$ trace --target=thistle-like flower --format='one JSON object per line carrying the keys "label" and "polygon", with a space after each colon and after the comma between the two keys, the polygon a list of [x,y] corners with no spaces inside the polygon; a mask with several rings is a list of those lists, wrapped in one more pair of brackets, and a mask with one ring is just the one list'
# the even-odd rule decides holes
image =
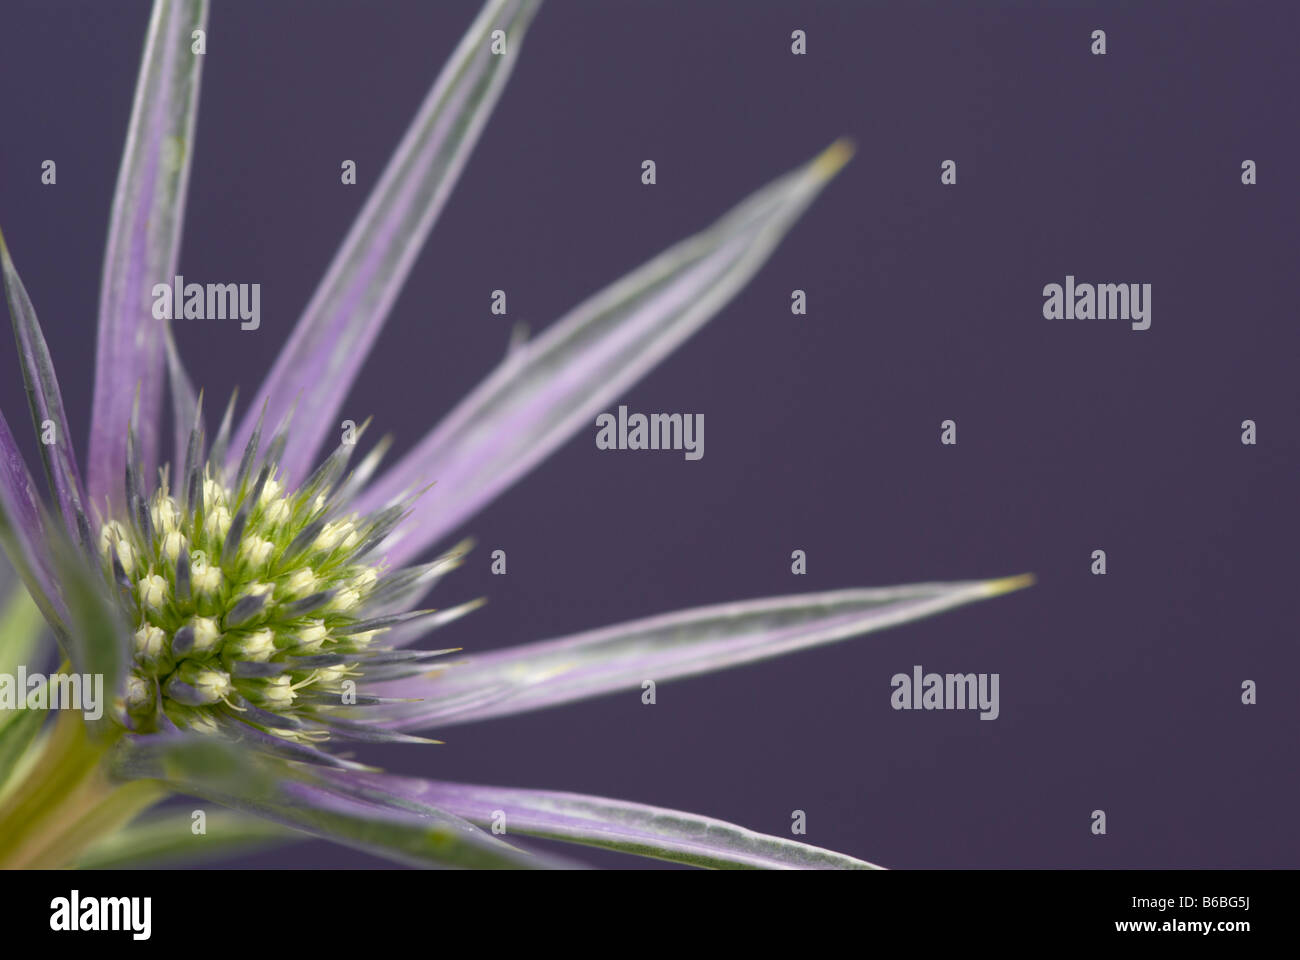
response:
{"label": "thistle-like flower", "polygon": [[[431,90],[254,401],[237,421],[234,397],[212,435],[166,321],[149,309],[149,291],[174,275],[203,57],[191,52],[192,33],[206,28],[207,0],[156,0],[114,203],[102,285],[94,411],[86,480],[77,465],[47,340],[2,236],[0,250],[8,306],[52,499],[43,504],[4,417],[0,416],[0,539],[26,590],[0,621],[0,666],[34,656],[35,621],[22,612],[29,594],[74,672],[103,677],[112,703],[97,722],[67,712],[42,732],[39,712],[0,712],[0,864],[53,866],[92,862],[107,846],[129,853],[135,832],[165,830],[169,821],[140,815],[172,791],[204,797],[239,811],[226,835],[257,832],[250,816],[418,865],[547,866],[557,862],[519,847],[513,837],[532,834],[706,866],[869,867],[866,861],[699,816],[595,797],[391,777],[344,756],[340,744],[429,741],[408,733],[543,707],[761,659],[898,624],[1023,586],[1027,578],[858,589],[739,602],[689,610],[457,660],[412,645],[477,607],[477,600],[438,611],[417,608],[434,584],[461,562],[469,543],[417,562],[724,307],[852,153],[843,141],[757,192],[709,227],[588,299],[530,343],[518,336],[502,364],[397,464],[380,473],[386,439],[353,461],[365,431],[348,422],[333,452],[314,462],[366,354],[518,58],[538,0],[488,0]],[[176,431],[170,460],[160,467],[163,382],[169,385]],[[479,829],[504,815],[505,837]],[[178,848],[191,836],[187,823],[174,831]]]}
{"label": "thistle-like flower", "polygon": [[[247,723],[292,743],[327,740],[325,707],[355,703],[355,680],[363,663],[371,680],[399,670],[417,670],[434,654],[371,649],[372,641],[397,623],[413,621],[434,611],[384,613],[405,588],[420,581],[421,569],[380,581],[380,568],[365,562],[405,512],[399,505],[362,517],[344,512],[346,489],[339,483],[354,443],[342,444],[301,487],[288,493],[276,473],[275,451],[284,445],[273,439],[262,463],[256,462],[262,431],[256,429],[230,487],[220,481],[222,440],[216,444],[217,462],[189,463],[183,495],[172,496],[167,476],[146,500],[134,471],[135,455],[128,452],[126,521],[110,520],[101,525],[98,543],[104,577],[133,633],[134,645],[119,719],[136,732],[157,732],[164,718],[177,728],[209,732]],[[203,439],[197,428],[187,449],[200,451]]]}

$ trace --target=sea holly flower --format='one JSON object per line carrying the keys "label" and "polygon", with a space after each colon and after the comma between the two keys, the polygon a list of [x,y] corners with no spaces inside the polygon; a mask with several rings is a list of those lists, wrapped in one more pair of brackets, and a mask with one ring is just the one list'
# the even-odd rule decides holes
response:
{"label": "sea holly flower", "polygon": [[[435,549],[712,317],[742,288],[853,151],[842,141],[751,195],[711,225],[584,301],[531,342],[517,337],[504,361],[397,464],[381,470],[387,440],[370,446],[366,425],[348,431],[322,458],[320,452],[369,349],[521,54],[536,0],[488,0],[437,79],[266,379],[238,418],[232,397],[214,431],[164,318],[150,309],[150,289],[175,275],[203,57],[191,54],[192,31],[206,29],[206,0],[158,0],[153,10],[111,217],[100,304],[93,421],[85,475],[74,452],[49,344],[2,235],[0,268],[50,497],[42,499],[4,416],[0,413],[0,539],[25,588],[0,615],[0,667],[33,658],[38,610],[71,672],[103,677],[111,702],[97,721],[67,710],[44,730],[36,710],[0,713],[0,864],[49,866],[115,862],[180,846],[191,833],[162,813],[140,815],[174,792],[227,805],[223,835],[253,841],[269,832],[257,818],[412,864],[497,867],[566,865],[515,842],[531,835],[714,867],[871,867],[867,861],[688,813],[562,792],[476,786],[391,776],[357,762],[349,752],[372,742],[432,743],[416,733],[522,712],[741,664],[863,634],[1016,589],[1025,577],[805,594],[696,608],[494,652],[451,659],[425,640],[479,606],[477,599],[439,610],[421,608],[432,587],[462,562],[469,543]],[[165,381],[175,430],[169,446],[161,432]],[[504,815],[506,836],[482,830]],[[504,55],[492,37],[497,30],[510,39]]]}

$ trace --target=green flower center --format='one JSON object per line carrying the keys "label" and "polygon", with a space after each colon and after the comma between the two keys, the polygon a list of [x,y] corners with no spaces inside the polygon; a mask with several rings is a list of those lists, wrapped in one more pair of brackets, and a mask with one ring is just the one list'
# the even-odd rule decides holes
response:
{"label": "green flower center", "polygon": [[231,714],[280,737],[298,740],[322,739],[324,735],[296,722],[294,718],[351,702],[362,652],[380,630],[366,630],[358,612],[379,577],[379,569],[357,561],[374,543],[376,522],[351,515],[335,516],[334,506],[316,484],[290,496],[268,470],[236,492],[213,479],[210,467],[189,503],[179,502],[167,492],[167,478],[149,500],[137,499],[131,522],[109,521],[100,528],[99,547],[106,574],[135,630],[133,659],[121,706],[131,726],[141,733],[158,729],[159,711],[179,727],[214,733]]}

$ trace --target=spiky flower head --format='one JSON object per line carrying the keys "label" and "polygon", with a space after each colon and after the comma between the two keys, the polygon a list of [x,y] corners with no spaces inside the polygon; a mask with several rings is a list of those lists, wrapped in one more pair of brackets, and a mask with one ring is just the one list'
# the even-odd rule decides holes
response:
{"label": "spiky flower head", "polygon": [[123,516],[102,521],[97,536],[102,570],[133,630],[134,648],[120,706],[122,719],[136,732],[153,732],[167,721],[182,728],[210,733],[239,721],[285,740],[316,741],[327,738],[331,709],[375,701],[355,693],[363,661],[381,668],[421,659],[422,655],[381,650],[374,641],[395,623],[431,612],[382,613],[400,590],[419,577],[420,569],[384,580],[371,555],[404,513],[400,504],[364,516],[348,509],[350,484],[339,482],[356,442],[343,443],[301,487],[289,489],[277,463],[287,424],[259,456],[260,426],[228,483],[224,462],[226,432],[220,434],[211,455],[199,464],[203,442],[201,421],[196,417],[182,489],[173,492],[167,467],[152,494],[144,494],[137,471],[133,435],[128,441],[126,488],[128,502]]}

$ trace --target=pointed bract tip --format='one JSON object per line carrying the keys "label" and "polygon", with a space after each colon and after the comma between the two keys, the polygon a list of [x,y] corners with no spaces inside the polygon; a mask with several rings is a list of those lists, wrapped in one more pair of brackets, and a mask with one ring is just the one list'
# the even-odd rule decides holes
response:
{"label": "pointed bract tip", "polygon": [[466,537],[446,551],[445,556],[449,562],[462,563],[464,559],[476,547],[476,541],[471,537]]}
{"label": "pointed bract tip", "polygon": [[998,596],[1023,589],[1032,585],[1036,582],[1035,574],[1025,574],[988,581],[985,585],[988,596]]}
{"label": "pointed bract tip", "polygon": [[842,137],[833,143],[812,161],[812,170],[819,178],[828,180],[836,174],[854,155],[856,148],[852,140],[846,137]]}

